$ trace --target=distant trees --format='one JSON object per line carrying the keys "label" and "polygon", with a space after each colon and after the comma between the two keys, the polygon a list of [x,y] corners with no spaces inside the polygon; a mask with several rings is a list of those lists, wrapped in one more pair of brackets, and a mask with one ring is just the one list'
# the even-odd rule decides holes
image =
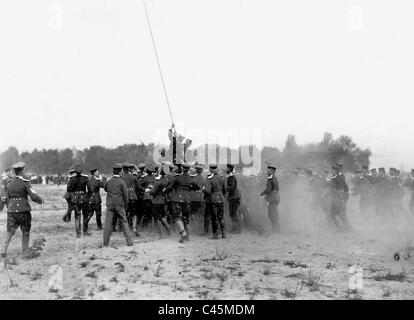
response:
{"label": "distant trees", "polygon": [[[139,144],[127,144],[114,148],[108,148],[101,146],[93,146],[80,150],[74,148],[58,149],[35,149],[31,152],[24,151],[20,153],[16,147],[10,147],[0,154],[0,170],[3,171],[17,161],[25,161],[29,172],[40,174],[66,174],[69,168],[76,163],[82,163],[85,172],[96,166],[101,172],[109,174],[113,164],[118,162],[147,163],[153,163],[153,154],[156,146],[152,143],[148,144],[141,143]],[[298,145],[294,135],[288,135],[283,151],[273,147],[264,147],[261,151],[255,146],[248,146],[249,157],[258,152],[261,156],[262,168],[265,168],[267,162],[271,162],[279,167],[289,169],[302,168],[329,169],[331,165],[337,162],[343,163],[345,171],[352,171],[364,165],[369,165],[371,153],[370,149],[362,149],[356,145],[349,136],[343,135],[336,139],[329,133],[325,133],[321,141],[317,143]],[[187,161],[197,160],[197,151],[204,150],[205,155],[210,154],[209,161],[224,164],[228,161],[248,166],[252,164],[243,163],[242,158],[241,147],[233,149],[217,145],[206,145],[188,150]],[[220,158],[223,154],[228,156],[224,159]],[[171,150],[166,150],[166,154],[171,154]]]}

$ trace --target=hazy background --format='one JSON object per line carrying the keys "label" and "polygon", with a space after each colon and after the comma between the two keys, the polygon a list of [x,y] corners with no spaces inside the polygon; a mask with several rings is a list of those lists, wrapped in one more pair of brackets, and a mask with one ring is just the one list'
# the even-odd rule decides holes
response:
{"label": "hazy background", "polygon": [[[294,133],[299,144],[321,140],[324,132],[350,135],[360,147],[370,147],[373,152],[372,165],[414,167],[414,153],[410,151],[414,129],[412,116],[414,77],[414,37],[413,2],[409,0],[388,1],[276,0],[146,0],[175,119],[189,129],[263,129],[262,144],[282,148],[288,134]],[[141,0],[106,1],[102,0],[23,1],[16,0],[0,2],[0,97],[1,119],[0,152],[12,144],[20,149],[77,147],[81,148],[97,144],[111,147],[126,143],[153,141],[160,129],[169,127],[170,122]]]}

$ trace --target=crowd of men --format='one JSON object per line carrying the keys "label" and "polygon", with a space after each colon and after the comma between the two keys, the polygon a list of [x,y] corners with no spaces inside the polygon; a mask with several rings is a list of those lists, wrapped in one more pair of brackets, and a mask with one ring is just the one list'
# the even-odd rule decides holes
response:
{"label": "crowd of men", "polygon": [[66,222],[70,221],[72,211],[74,211],[76,233],[78,237],[89,235],[88,226],[89,221],[95,213],[98,229],[102,229],[101,215],[102,215],[100,190],[104,189],[107,193],[106,202],[107,207],[105,223],[103,227],[104,239],[103,244],[108,245],[111,233],[118,229],[124,232],[128,246],[132,244],[131,233],[139,236],[142,229],[147,225],[155,224],[160,236],[171,234],[173,226],[180,236],[179,242],[189,241],[190,233],[189,225],[191,220],[203,221],[204,234],[208,234],[211,223],[212,239],[226,238],[226,234],[224,222],[224,204],[227,196],[232,224],[232,232],[241,233],[241,227],[238,215],[238,210],[241,195],[237,186],[237,180],[234,174],[234,165],[227,164],[227,173],[225,177],[219,176],[217,165],[210,165],[208,175],[204,176],[204,167],[200,165],[191,166],[187,163],[177,164],[166,162],[161,165],[140,164],[136,166],[128,163],[116,164],[113,168],[113,176],[106,181],[99,173],[98,167],[90,170],[91,178],[83,174],[81,166],[77,165],[71,170],[65,197],[68,204],[68,211],[62,219]]}
{"label": "crowd of men", "polygon": [[[200,225],[204,235],[209,235],[210,225],[212,230],[212,239],[226,238],[225,215],[225,207],[231,221],[231,233],[241,233],[243,219],[243,227],[254,226],[254,215],[249,213],[257,209],[250,207],[253,198],[263,197],[267,206],[267,213],[273,234],[280,231],[279,212],[279,201],[285,201],[283,208],[284,214],[289,214],[289,207],[297,203],[311,210],[318,210],[324,214],[329,224],[340,230],[348,231],[352,229],[347,214],[347,203],[350,196],[359,197],[360,212],[371,210],[382,216],[391,215],[395,212],[403,210],[404,187],[409,187],[412,191],[410,209],[414,214],[414,170],[411,171],[411,176],[403,182],[398,169],[390,168],[388,176],[383,168],[369,170],[366,166],[356,172],[350,180],[353,185],[349,189],[343,170],[343,165],[339,163],[332,166],[332,171],[324,170],[320,173],[307,169],[296,170],[276,176],[276,166],[268,163],[266,177],[247,177],[237,173],[233,164],[227,164],[225,174],[221,174],[217,165],[213,164],[207,168],[196,163],[191,165],[187,163],[176,164],[166,161],[160,165],[123,163],[113,165],[113,175],[107,179],[102,177],[98,168],[92,168],[89,175],[84,174],[80,163],[69,170],[66,197],[68,208],[62,220],[69,223],[74,212],[76,237],[90,235],[88,224],[94,214],[98,230],[103,230],[103,245],[108,247],[112,231],[123,231],[128,246],[133,245],[132,236],[141,236],[143,228],[155,226],[160,237],[171,235],[174,229],[179,235],[179,242],[183,243],[190,240],[190,224]],[[31,220],[29,198],[38,203],[43,203],[42,198],[35,192],[28,179],[24,175],[25,164],[20,162],[5,172],[6,176],[1,182],[0,189],[1,195],[0,210],[7,206],[7,234],[1,255],[6,255],[8,245],[17,228],[21,228],[23,235],[22,251],[27,251],[30,236]],[[106,192],[106,214],[104,224],[102,222],[102,209],[101,188]],[[288,195],[294,192],[306,195],[306,203],[297,198],[292,202]],[[266,184],[261,190],[257,190],[258,181],[254,179],[259,179]],[[297,188],[298,182],[307,187],[304,193]],[[252,181],[256,189],[251,189]]]}

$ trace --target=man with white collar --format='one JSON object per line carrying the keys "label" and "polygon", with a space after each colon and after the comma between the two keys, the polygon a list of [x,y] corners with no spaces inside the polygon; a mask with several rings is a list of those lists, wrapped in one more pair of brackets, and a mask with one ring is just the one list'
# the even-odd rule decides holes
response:
{"label": "man with white collar", "polygon": [[105,184],[104,189],[107,193],[106,203],[107,207],[104,229],[103,236],[103,246],[109,246],[109,243],[112,230],[112,221],[114,216],[117,216],[120,221],[122,225],[122,229],[128,246],[132,246],[133,244],[127,222],[126,212],[126,208],[128,203],[128,194],[127,187],[125,182],[120,176],[122,166],[116,163],[113,167],[113,177],[108,180]]}
{"label": "man with white collar", "polygon": [[98,230],[102,230],[102,223],[101,219],[102,215],[102,210],[101,206],[102,200],[100,194],[100,189],[104,187],[104,182],[102,181],[103,179],[99,172],[98,168],[94,168],[90,170],[91,175],[90,182],[92,190],[92,195],[90,198],[90,203],[89,201],[90,207],[90,211],[89,220],[93,216],[94,212],[96,216],[96,221]]}
{"label": "man with white collar", "polygon": [[42,205],[43,201],[42,198],[36,193],[30,183],[30,179],[25,179],[23,175],[24,173],[25,163],[19,162],[12,166],[15,172],[15,177],[10,182],[6,184],[4,191],[8,207],[7,220],[7,232],[6,237],[2,251],[1,256],[6,257],[8,246],[12,237],[20,226],[22,233],[22,248],[23,254],[27,254],[29,247],[31,224],[31,207],[28,200],[28,196],[33,201]]}
{"label": "man with white collar", "polygon": [[241,228],[240,221],[238,215],[238,208],[240,205],[241,199],[241,195],[237,184],[237,180],[234,174],[234,165],[230,164],[227,164],[226,186],[227,194],[227,199],[229,203],[229,214],[232,221],[232,233],[241,233]]}
{"label": "man with white collar", "polygon": [[89,199],[92,194],[92,190],[91,186],[90,181],[87,175],[82,174],[83,170],[80,164],[76,164],[74,168],[76,175],[69,180],[67,187],[67,192],[72,193],[71,200],[74,206],[75,214],[75,223],[76,235],[78,238],[81,237],[81,214],[83,218],[83,226],[82,230],[84,236],[89,236],[90,234],[88,231],[88,222],[90,213],[89,206]]}
{"label": "man with white collar", "polygon": [[280,201],[279,190],[279,182],[275,174],[276,170],[276,166],[271,164],[267,164],[267,173],[268,175],[266,184],[266,188],[261,192],[260,196],[265,196],[265,200],[267,201],[268,205],[268,216],[271,221],[272,227],[272,233],[280,232],[279,215],[278,205]]}

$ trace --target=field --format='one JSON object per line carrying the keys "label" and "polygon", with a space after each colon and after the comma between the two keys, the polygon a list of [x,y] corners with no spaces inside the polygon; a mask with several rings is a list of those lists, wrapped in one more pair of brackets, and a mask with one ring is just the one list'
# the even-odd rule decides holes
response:
{"label": "field", "polygon": [[[96,225],[93,217],[90,226],[92,236],[79,239],[75,237],[74,223],[64,223],[61,218],[66,208],[66,203],[62,197],[65,186],[36,186],[37,191],[46,202],[42,207],[33,203],[33,216],[31,242],[40,238],[47,239],[40,256],[32,259],[23,259],[21,253],[21,234],[19,230],[11,243],[8,255],[7,270],[3,266],[3,259],[0,274],[0,299],[414,299],[414,242],[414,219],[406,212],[382,221],[372,213],[361,216],[356,200],[352,199],[349,204],[349,218],[355,230],[349,233],[337,233],[325,227],[321,218],[298,212],[295,224],[281,212],[282,233],[274,236],[246,230],[242,234],[230,235],[224,240],[213,240],[193,234],[190,241],[183,244],[178,243],[178,236],[174,234],[168,238],[159,239],[156,233],[147,231],[140,237],[134,239],[134,247],[126,247],[122,233],[113,233],[110,248],[100,248],[102,241],[102,232],[96,230]],[[57,264],[62,268],[63,287],[56,291],[48,285],[49,280],[59,275]],[[355,288],[349,285],[350,279],[357,276],[352,269],[361,268],[362,287]],[[0,215],[0,235],[3,242],[6,225],[6,215],[4,211]],[[398,251],[399,259],[393,257]]]}

